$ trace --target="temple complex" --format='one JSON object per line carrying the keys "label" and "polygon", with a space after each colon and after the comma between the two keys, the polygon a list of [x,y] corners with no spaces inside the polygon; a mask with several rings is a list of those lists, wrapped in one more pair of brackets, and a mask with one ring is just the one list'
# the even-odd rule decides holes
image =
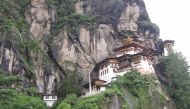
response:
{"label": "temple complex", "polygon": [[[138,42],[133,41],[133,39],[129,37],[127,39],[123,39],[122,42],[123,45],[114,49],[113,50],[115,54],[114,56],[106,58],[96,65],[95,69],[96,69],[95,73],[98,75],[95,79],[93,78],[90,83],[84,85],[85,91],[83,95],[84,97],[86,96],[90,96],[100,92],[106,90],[105,87],[110,84],[111,84],[112,81],[116,80],[117,75],[118,76],[122,76],[127,73],[133,70],[135,70],[139,72],[143,75],[148,75],[155,74],[155,71],[153,66],[154,60],[155,60],[153,55],[152,55],[155,50],[144,45]],[[174,41],[170,40],[167,40],[163,42],[164,50],[164,56],[166,56],[173,51]]]}

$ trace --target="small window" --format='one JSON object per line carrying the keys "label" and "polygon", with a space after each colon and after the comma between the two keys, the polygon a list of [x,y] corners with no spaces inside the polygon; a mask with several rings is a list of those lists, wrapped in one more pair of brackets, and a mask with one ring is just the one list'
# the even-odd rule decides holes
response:
{"label": "small window", "polygon": [[49,99],[49,96],[45,96],[45,99]]}
{"label": "small window", "polygon": [[56,99],[56,96],[52,96],[52,99]]}

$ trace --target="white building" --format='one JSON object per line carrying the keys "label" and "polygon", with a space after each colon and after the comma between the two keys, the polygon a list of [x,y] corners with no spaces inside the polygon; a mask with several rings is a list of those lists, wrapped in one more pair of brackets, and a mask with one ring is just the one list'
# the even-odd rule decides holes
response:
{"label": "white building", "polygon": [[[83,87],[85,88],[85,90],[82,96],[83,97],[85,97],[94,95],[103,91],[105,91],[105,84],[104,86],[105,81],[101,80],[91,80],[91,85],[88,84],[90,83],[86,83]],[[90,88],[91,86],[91,90]]]}
{"label": "white building", "polygon": [[138,43],[133,41],[131,38],[126,38],[128,39],[124,39],[123,42],[124,45],[120,47],[114,49],[113,51],[116,53],[116,57],[120,57],[127,54],[132,55],[142,52],[143,52],[144,49],[147,49],[145,47]]}
{"label": "white building", "polygon": [[149,57],[146,53],[145,55],[144,52],[142,52],[135,55],[132,55],[130,59],[131,61],[132,69],[134,69],[138,71],[142,74],[144,75],[149,74],[154,74],[155,72],[154,68],[152,63],[154,58],[150,56]]}
{"label": "white building", "polygon": [[[133,39],[129,38],[123,40],[123,46],[116,48],[113,51],[115,52],[115,56],[110,58],[107,58],[103,60],[99,63],[96,66],[97,71],[96,72],[98,76],[97,77],[95,83],[92,84],[92,87],[90,91],[89,89],[89,85],[85,86],[86,92],[84,95],[85,96],[90,96],[105,90],[105,86],[109,84],[118,76],[122,76],[128,72],[129,72],[132,70],[136,70],[140,72],[141,74],[146,75],[154,74],[155,72],[153,65],[154,61],[154,57],[151,55],[153,51],[154,53],[155,51],[153,49],[146,47],[141,44],[137,42],[134,42]],[[173,41],[165,41],[164,44],[164,52],[168,52],[167,53],[171,51],[173,46]],[[96,81],[99,82],[99,85],[96,84]]]}
{"label": "white building", "polygon": [[174,42],[173,40],[165,40],[163,44],[164,48],[164,56],[168,56],[170,52],[171,54],[173,52]]}
{"label": "white building", "polygon": [[43,100],[47,105],[48,107],[52,107],[55,102],[57,101],[57,96],[51,95],[43,95]]}
{"label": "white building", "polygon": [[118,75],[116,75],[117,70],[119,67],[117,58],[108,58],[104,60],[99,64],[98,78],[101,80],[105,81],[104,85],[111,83],[111,82],[113,79],[114,78]]}

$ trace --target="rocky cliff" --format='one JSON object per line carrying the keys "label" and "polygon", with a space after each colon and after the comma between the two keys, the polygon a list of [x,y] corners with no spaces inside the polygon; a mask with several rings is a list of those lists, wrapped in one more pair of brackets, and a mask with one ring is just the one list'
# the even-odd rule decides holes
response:
{"label": "rocky cliff", "polygon": [[[65,73],[64,69],[65,67],[64,62],[69,61],[73,63],[77,66],[77,70],[81,73],[84,81],[86,82],[89,72],[93,72],[93,69],[97,63],[109,56],[113,55],[113,49],[121,44],[121,39],[128,37],[133,37],[134,39],[139,41],[143,44],[155,49],[160,53],[162,49],[160,45],[159,32],[159,28],[155,24],[151,22],[147,12],[143,0],[78,0],[72,4],[68,5],[68,9],[74,9],[74,13],[70,16],[74,16],[74,20],[73,17],[68,17],[61,13],[67,12],[59,7],[57,3],[63,4],[73,0],[29,0],[24,8],[22,15],[28,25],[28,31],[29,41],[34,40],[38,42],[39,48],[42,52],[37,52],[28,50],[25,57],[20,51],[19,47],[19,43],[16,47],[14,44],[10,43],[9,39],[3,40],[1,40],[0,59],[0,63],[1,67],[4,72],[23,75],[25,79],[24,83],[27,87],[28,84],[36,84],[40,92],[49,94],[53,93],[60,81],[64,80]],[[5,39],[7,33],[2,31],[0,35],[2,39]],[[70,27],[66,24],[70,22],[81,22],[76,25],[72,24]],[[48,61],[42,57],[45,57],[39,54],[46,54]],[[68,20],[68,22],[61,22],[60,18]],[[31,78],[28,72],[31,72],[35,78]],[[26,64],[26,61],[29,61],[30,65]],[[73,27],[75,31],[70,31]],[[15,34],[9,35],[15,37]],[[86,22],[90,22],[89,26]],[[30,67],[31,70],[26,69]]]}

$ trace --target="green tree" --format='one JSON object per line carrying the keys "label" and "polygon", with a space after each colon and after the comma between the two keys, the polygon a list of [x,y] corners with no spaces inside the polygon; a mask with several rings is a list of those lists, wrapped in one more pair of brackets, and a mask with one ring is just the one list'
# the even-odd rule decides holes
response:
{"label": "green tree", "polygon": [[45,103],[43,103],[41,99],[37,97],[31,97],[18,92],[18,91],[11,89],[0,89],[0,109],[47,109],[47,105],[46,107]]}
{"label": "green tree", "polygon": [[81,77],[80,72],[78,72],[75,65],[71,62],[66,61],[66,62],[63,63],[65,74],[66,74],[65,77],[58,90],[58,95],[62,97],[65,97],[66,95],[73,94],[73,93],[77,95],[80,95],[81,93],[82,88],[81,85],[82,80]]}
{"label": "green tree", "polygon": [[189,109],[190,105],[190,75],[189,68],[188,64],[186,60],[181,53],[173,53],[166,57],[162,58],[156,66],[158,73],[157,73],[160,80],[169,94],[176,104],[179,109]]}
{"label": "green tree", "polygon": [[56,33],[60,31],[60,30],[64,28],[67,29],[68,32],[70,32],[70,34],[77,35],[78,33],[79,25],[91,26],[94,25],[97,18],[94,16],[89,15],[85,15],[77,14],[75,11],[75,2],[76,4],[77,0],[48,0],[48,5],[49,3],[50,7],[55,8],[56,12],[56,19],[53,25],[53,31],[51,32]]}

